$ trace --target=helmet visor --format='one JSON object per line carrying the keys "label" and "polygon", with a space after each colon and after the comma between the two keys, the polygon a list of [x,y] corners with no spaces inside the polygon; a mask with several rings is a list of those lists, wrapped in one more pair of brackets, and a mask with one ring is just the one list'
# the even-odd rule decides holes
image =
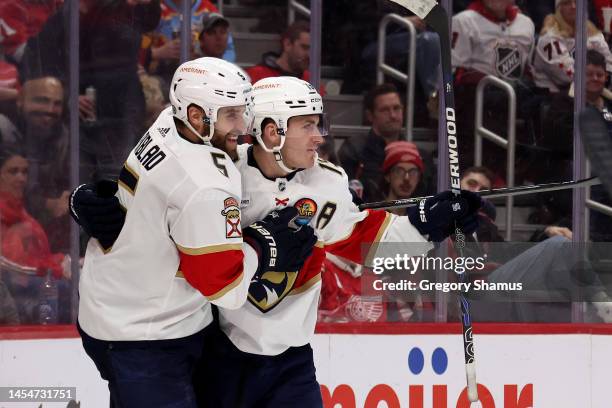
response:
{"label": "helmet visor", "polygon": [[295,116],[289,119],[288,128],[286,135],[288,137],[315,137],[317,136],[324,137],[329,135],[330,123],[327,114],[314,114],[312,115],[305,115]]}
{"label": "helmet visor", "polygon": [[253,121],[253,117],[251,107],[247,105],[236,106],[222,107],[218,109],[215,124],[214,122],[215,131],[225,135],[229,134],[242,135],[246,134]]}

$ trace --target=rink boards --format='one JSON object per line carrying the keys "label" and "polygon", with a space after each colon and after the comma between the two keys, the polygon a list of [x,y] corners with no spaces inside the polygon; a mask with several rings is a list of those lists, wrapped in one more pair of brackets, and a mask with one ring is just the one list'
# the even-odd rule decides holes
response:
{"label": "rink boards", "polygon": [[[315,362],[326,408],[466,408],[470,406],[464,394],[465,377],[460,329],[457,324],[423,324],[387,325],[320,325],[312,343],[315,353]],[[612,328],[607,325],[508,325],[495,324],[474,326],[478,383],[483,408],[609,408],[612,404],[612,387],[610,383],[610,369],[612,365]],[[82,408],[107,407],[107,391],[94,366],[83,352],[75,330],[71,327],[44,328],[24,327],[16,329],[0,329],[0,386],[75,386]],[[0,402],[0,408],[38,406],[34,404]],[[66,407],[65,403],[45,403],[42,407]]]}

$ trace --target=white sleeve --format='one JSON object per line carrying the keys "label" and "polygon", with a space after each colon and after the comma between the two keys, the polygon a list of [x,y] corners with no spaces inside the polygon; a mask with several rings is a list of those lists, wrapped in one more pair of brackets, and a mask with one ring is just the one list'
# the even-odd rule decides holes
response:
{"label": "white sleeve", "polygon": [[220,189],[201,189],[192,195],[180,211],[175,212],[169,211],[168,220],[170,235],[179,252],[180,262],[180,271],[187,281],[213,303],[221,307],[232,309],[239,308],[246,300],[250,281],[257,268],[258,260],[254,250],[242,241],[242,230],[240,225],[241,215],[239,206],[240,198]]}
{"label": "white sleeve", "polygon": [[574,72],[574,59],[565,42],[560,36],[545,34],[539,38],[536,48],[534,60],[534,68],[544,74],[554,83],[560,85],[567,85],[573,80]]}
{"label": "white sleeve", "polygon": [[472,30],[470,21],[466,14],[460,13],[453,17],[452,22],[452,30],[453,30],[451,39],[452,53],[451,51],[452,59],[452,65],[453,69],[460,67],[466,67],[471,59],[472,57]]}

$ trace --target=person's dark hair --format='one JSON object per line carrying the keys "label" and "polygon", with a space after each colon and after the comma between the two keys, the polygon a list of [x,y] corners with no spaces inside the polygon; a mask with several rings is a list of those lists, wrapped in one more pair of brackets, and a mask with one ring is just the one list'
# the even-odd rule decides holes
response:
{"label": "person's dark hair", "polygon": [[483,175],[487,178],[488,178],[491,184],[492,185],[495,179],[495,175],[494,174],[491,170],[486,167],[482,166],[472,166],[463,171],[462,176],[462,178],[467,176],[468,174],[473,173],[479,173]]}
{"label": "person's dark hair", "polygon": [[25,152],[18,145],[12,144],[2,144],[0,147],[0,169],[10,158],[17,156],[26,157]]}
{"label": "person's dark hair", "polygon": [[302,20],[298,20],[288,26],[288,27],[282,35],[281,38],[281,47],[286,39],[289,39],[291,43],[295,42],[300,36],[303,32],[310,33],[310,23]]}
{"label": "person's dark hair", "polygon": [[364,108],[368,111],[372,112],[374,109],[375,101],[378,96],[387,94],[391,93],[395,93],[401,97],[397,88],[394,84],[390,83],[384,83],[374,87],[367,92],[364,98]]}
{"label": "person's dark hair", "polygon": [[593,65],[598,66],[606,70],[606,61],[604,55],[599,52],[595,50],[589,49],[588,51],[587,49],[586,60],[586,64],[589,65]]}

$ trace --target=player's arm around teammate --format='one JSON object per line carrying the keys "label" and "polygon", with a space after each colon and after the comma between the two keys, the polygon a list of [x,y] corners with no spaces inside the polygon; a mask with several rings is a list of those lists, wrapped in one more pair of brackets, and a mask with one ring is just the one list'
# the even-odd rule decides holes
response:
{"label": "player's arm around teammate", "polygon": [[[261,255],[273,251],[263,243],[253,246],[242,241],[245,230],[240,225],[241,184],[239,175],[231,160],[224,152],[209,145],[208,141],[214,134],[233,135],[243,132],[248,124],[251,86],[245,73],[232,64],[213,58],[203,58],[180,65],[172,80],[170,97],[172,107],[163,112],[129,155],[119,178],[119,187],[115,192],[113,185],[87,185],[76,188],[71,197],[71,214],[94,238],[89,241],[79,287],[79,328],[85,350],[109,384],[111,407],[196,407],[191,376],[195,362],[202,353],[202,343],[212,319],[210,303],[229,308],[238,308],[244,303],[252,276],[258,272]],[[305,227],[297,233],[285,227],[274,228],[274,238],[287,248],[312,246],[313,232]],[[122,206],[127,213],[116,218],[106,230],[96,217],[121,210]],[[96,210],[83,211],[83,200],[97,197],[101,193],[106,196]]]}

